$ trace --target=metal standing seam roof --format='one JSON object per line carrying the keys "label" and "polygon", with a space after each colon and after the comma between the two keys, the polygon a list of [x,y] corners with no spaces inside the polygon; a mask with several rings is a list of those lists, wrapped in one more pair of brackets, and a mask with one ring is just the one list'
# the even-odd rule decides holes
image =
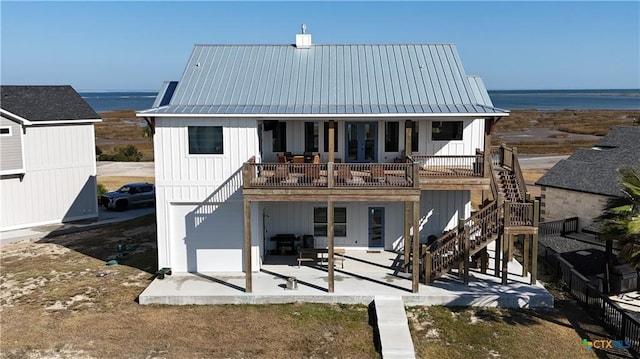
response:
{"label": "metal standing seam roof", "polygon": [[[147,114],[231,114],[240,115],[263,114],[318,115],[341,114],[483,114],[499,116],[506,115],[507,111],[493,108],[485,87],[480,78],[467,76],[453,44],[400,44],[396,45],[313,45],[306,50],[290,45],[196,45],[168,105],[141,112]],[[168,92],[163,84],[162,95]]]}

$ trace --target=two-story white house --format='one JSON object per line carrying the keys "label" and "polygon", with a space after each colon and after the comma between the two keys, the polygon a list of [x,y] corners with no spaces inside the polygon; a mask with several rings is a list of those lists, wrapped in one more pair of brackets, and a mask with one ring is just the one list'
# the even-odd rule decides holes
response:
{"label": "two-story white house", "polygon": [[[195,45],[181,79],[164,84],[152,109],[137,112],[153,126],[154,135],[159,267],[168,267],[177,272],[244,272],[258,271],[266,255],[293,253],[298,246],[353,250],[408,250],[436,238],[458,225],[458,219],[471,216],[470,190],[490,191],[490,134],[494,123],[509,112],[493,107],[481,78],[467,74],[453,44],[315,45],[305,32],[297,35],[295,45]],[[293,244],[286,239],[289,234],[298,239]]]}
{"label": "two-story white house", "polygon": [[96,191],[96,172],[94,123],[102,121],[98,115],[71,86],[22,86],[2,85],[0,89],[0,231],[79,220],[94,219],[98,218],[98,207]]}

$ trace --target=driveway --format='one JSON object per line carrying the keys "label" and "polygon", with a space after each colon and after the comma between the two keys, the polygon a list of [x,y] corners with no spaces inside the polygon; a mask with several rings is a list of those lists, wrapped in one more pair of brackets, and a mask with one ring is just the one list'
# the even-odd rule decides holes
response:
{"label": "driveway", "polygon": [[155,176],[154,169],[154,162],[124,162],[102,161],[97,161],[96,163],[98,176],[128,176],[151,177]]}

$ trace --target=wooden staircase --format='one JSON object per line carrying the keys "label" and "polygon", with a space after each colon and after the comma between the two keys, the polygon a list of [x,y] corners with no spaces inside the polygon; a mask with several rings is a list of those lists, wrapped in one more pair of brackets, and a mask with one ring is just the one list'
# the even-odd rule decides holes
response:
{"label": "wooden staircase", "polygon": [[[468,274],[469,258],[477,254],[491,243],[502,238],[507,226],[531,226],[537,222],[533,220],[535,214],[533,203],[527,200],[526,187],[519,165],[515,150],[502,146],[493,153],[490,167],[493,174],[491,184],[492,199],[484,203],[481,209],[468,218],[460,221],[457,227],[447,232],[430,245],[423,245],[420,252],[423,282],[429,283],[443,275],[453,268],[462,268],[461,264],[465,264],[465,273]],[[465,281],[469,278],[465,274]]]}

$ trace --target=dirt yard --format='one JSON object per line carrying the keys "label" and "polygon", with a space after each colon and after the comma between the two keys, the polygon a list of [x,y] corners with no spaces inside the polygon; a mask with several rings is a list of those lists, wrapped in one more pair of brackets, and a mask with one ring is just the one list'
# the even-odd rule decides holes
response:
{"label": "dirt yard", "polygon": [[[140,306],[135,299],[149,283],[156,268],[155,223],[152,215],[129,222],[100,229],[42,240],[38,243],[24,242],[1,246],[0,303],[2,332],[0,350],[0,358],[287,358],[376,358],[372,327],[368,324],[368,312],[365,306],[322,305],[306,304],[259,306]],[[119,260],[119,265],[107,266],[106,262],[112,259]],[[125,244],[125,251],[118,251],[118,244]]]}

